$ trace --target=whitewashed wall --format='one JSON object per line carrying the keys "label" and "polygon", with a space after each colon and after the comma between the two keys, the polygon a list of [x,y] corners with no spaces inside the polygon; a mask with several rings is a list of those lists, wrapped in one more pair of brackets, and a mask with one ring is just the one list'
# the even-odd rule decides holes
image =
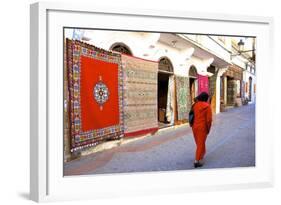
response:
{"label": "whitewashed wall", "polygon": [[[145,59],[157,61],[163,57],[168,57],[172,64],[176,75],[184,76],[188,77],[188,74],[190,66],[194,65],[199,73],[202,74],[206,73],[208,66],[213,62],[213,58],[207,58],[205,59],[193,56],[194,48],[189,48],[180,50],[167,45],[158,41],[161,34],[157,33],[131,32],[123,32],[109,31],[97,30],[93,31],[87,30],[83,33],[85,37],[91,39],[87,43],[91,44],[104,49],[109,50],[114,44],[118,43],[122,43],[126,45],[130,50],[135,57],[143,58]],[[72,38],[73,34],[73,29],[66,29],[65,33],[65,37]]]}
{"label": "whitewashed wall", "polygon": [[[159,41],[160,37],[160,33],[154,33],[119,31],[89,30],[85,30],[82,35],[90,40],[85,42],[109,51],[115,43],[125,44],[129,48],[133,55],[133,56],[149,60],[159,61],[160,58],[167,57],[171,62],[173,66],[175,75],[187,77],[191,66],[195,66],[199,75],[207,75],[207,69],[214,61],[215,56],[206,51],[204,56],[195,56],[194,53],[195,49],[199,49],[196,46],[192,47],[188,47],[185,49],[178,49]],[[221,47],[207,36],[202,36],[194,35],[189,37],[201,44],[214,54],[215,52],[219,57],[229,61],[230,59],[230,54],[224,49],[221,46],[226,46],[226,50],[231,48],[231,38],[225,38],[225,43],[220,42]],[[216,88],[217,95],[216,104],[216,109],[218,114],[220,107],[220,76],[226,71],[227,67],[223,68],[219,68],[224,72],[220,72],[217,79]],[[69,38],[73,38],[73,29],[65,29],[65,37]],[[212,37],[218,42],[218,37],[214,36]],[[244,65],[243,61],[241,65]]]}

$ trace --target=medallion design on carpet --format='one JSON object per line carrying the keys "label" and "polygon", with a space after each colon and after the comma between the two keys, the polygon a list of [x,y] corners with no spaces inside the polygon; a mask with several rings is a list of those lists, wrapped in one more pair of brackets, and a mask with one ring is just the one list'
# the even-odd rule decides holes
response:
{"label": "medallion design on carpet", "polygon": [[121,55],[119,54],[110,52],[79,41],[66,40],[67,51],[66,55],[67,59],[68,87],[69,97],[68,101],[69,105],[71,142],[71,152],[96,145],[106,140],[119,139],[124,136],[124,129],[123,94],[123,70],[121,64]]}

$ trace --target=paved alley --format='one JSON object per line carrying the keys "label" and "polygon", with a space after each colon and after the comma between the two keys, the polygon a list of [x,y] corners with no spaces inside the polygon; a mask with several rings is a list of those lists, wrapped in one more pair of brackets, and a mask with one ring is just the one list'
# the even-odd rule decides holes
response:
{"label": "paved alley", "polygon": [[[94,153],[76,160],[64,164],[64,176],[74,175],[97,174],[119,173],[138,172],[161,171],[194,169],[193,166],[195,147],[192,131],[188,124],[175,129],[169,129],[148,137],[144,138],[107,150],[100,152]],[[214,116],[212,129],[207,139],[205,161],[204,166],[199,169],[216,168],[247,167],[255,165],[255,105],[251,104],[244,106],[230,109]]]}

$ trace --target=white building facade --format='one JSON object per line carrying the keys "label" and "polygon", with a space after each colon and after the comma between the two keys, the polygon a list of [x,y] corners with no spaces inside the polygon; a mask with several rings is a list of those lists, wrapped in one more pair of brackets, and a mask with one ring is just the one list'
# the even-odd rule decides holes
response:
{"label": "white building facade", "polygon": [[233,44],[238,41],[231,37],[190,34],[156,33],[121,31],[99,30],[83,30],[65,29],[65,37],[70,39],[77,38],[87,43],[106,50],[114,50],[126,53],[135,57],[149,60],[162,62],[165,64],[170,64],[171,69],[167,70],[159,68],[159,79],[165,81],[169,81],[169,76],[180,76],[189,78],[189,83],[190,97],[191,101],[200,91],[200,80],[197,75],[208,77],[208,85],[212,99],[212,108],[214,113],[220,113],[223,100],[226,104],[228,92],[227,80],[221,78],[232,64],[238,67],[243,71],[242,79],[237,81],[235,88],[239,94],[241,99],[245,98],[249,103],[255,103],[255,86],[256,82],[255,73],[255,66],[245,56],[241,55],[233,56]]}
{"label": "white building facade", "polygon": [[[210,101],[213,113],[214,114],[224,111],[227,106],[241,106],[242,104],[255,103],[256,87],[256,76],[254,45],[253,38],[245,38],[247,50],[252,52],[239,53],[236,45],[240,38],[235,39],[234,37],[218,36],[189,34],[162,33],[102,30],[87,30],[71,29],[69,28],[64,30],[64,37],[74,40],[78,40],[102,49],[121,53],[145,60],[154,61],[158,63],[158,71],[157,82],[158,86],[157,95],[158,126],[160,129],[169,126],[185,123],[188,119],[180,120],[178,116],[177,104],[176,83],[177,79],[184,80],[187,95],[182,96],[188,100],[187,106],[190,110],[194,98],[204,90],[210,94]],[[70,140],[69,128],[67,118],[69,114],[67,108],[65,108],[65,136],[64,134],[66,160],[70,159],[72,155],[69,151]],[[67,101],[67,94],[64,99]],[[64,76],[67,75],[65,70]],[[65,105],[69,104],[66,101]]]}

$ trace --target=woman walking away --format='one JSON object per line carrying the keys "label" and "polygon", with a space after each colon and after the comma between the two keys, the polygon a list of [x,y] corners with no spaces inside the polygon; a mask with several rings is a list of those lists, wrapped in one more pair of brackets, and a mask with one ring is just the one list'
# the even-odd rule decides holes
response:
{"label": "woman walking away", "polygon": [[211,108],[208,102],[209,96],[206,92],[203,92],[195,98],[195,102],[193,106],[194,116],[194,120],[192,125],[192,129],[196,145],[196,149],[194,165],[195,168],[203,166],[203,159],[206,152],[205,144],[206,140],[211,128],[212,120],[212,113]]}

